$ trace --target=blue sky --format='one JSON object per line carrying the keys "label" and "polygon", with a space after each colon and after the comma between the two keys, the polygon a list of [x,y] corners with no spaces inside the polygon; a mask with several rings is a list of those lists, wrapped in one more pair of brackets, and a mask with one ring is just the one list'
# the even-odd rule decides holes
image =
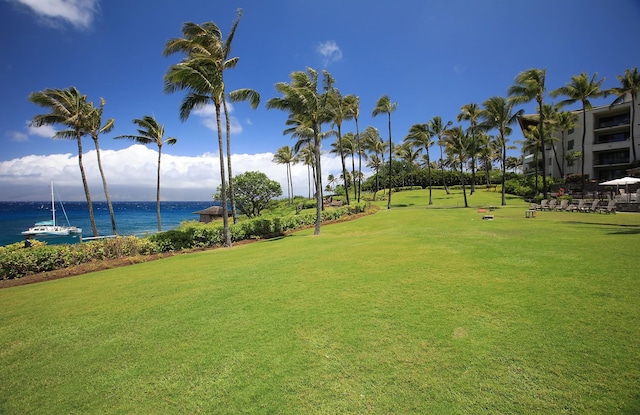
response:
{"label": "blue sky", "polygon": [[[264,108],[264,102],[276,95],[274,83],[289,80],[289,73],[309,67],[331,71],[342,93],[359,95],[361,104],[360,128],[372,125],[387,139],[386,117],[370,117],[377,98],[387,93],[398,106],[392,116],[393,142],[401,142],[412,124],[426,122],[437,115],[454,121],[462,105],[505,93],[518,73],[529,68],[547,68],[547,90],[558,88],[582,71],[606,78],[604,88],[618,85],[617,76],[640,63],[640,43],[637,34],[640,12],[639,0],[483,0],[375,1],[297,0],[246,1],[90,0],[0,0],[0,36],[4,41],[0,65],[0,201],[46,199],[48,182],[53,178],[65,200],[84,200],[74,141],[51,140],[51,129],[38,131],[27,127],[31,118],[42,111],[26,99],[32,91],[75,86],[93,102],[106,99],[105,118],[115,118],[117,128],[100,138],[106,177],[114,200],[155,200],[155,148],[135,146],[129,141],[112,139],[118,135],[136,132],[131,120],[150,113],[165,125],[166,135],[179,138],[177,144],[163,151],[163,197],[170,200],[208,200],[219,182],[215,125],[210,108],[195,112],[185,123],[179,120],[178,109],[184,93],[164,94],[162,80],[165,70],[181,56],[163,57],[162,52],[167,39],[181,36],[182,23],[213,21],[227,34],[239,7],[245,11],[234,40],[232,55],[241,58],[236,68],[225,74],[228,89],[251,87],[262,95],[262,105],[255,111],[242,102],[232,106],[232,146],[234,174],[257,169],[285,185],[285,167],[270,163],[275,150],[295,141],[282,133],[287,114]],[[93,199],[104,200],[91,139],[83,142]],[[307,195],[307,170],[296,165],[294,187],[297,194]],[[327,155],[323,173],[339,174],[339,162]],[[511,142],[523,138],[516,127]],[[356,131],[352,122],[342,129]],[[533,104],[521,107],[533,113]],[[609,104],[611,98],[596,103]]]}

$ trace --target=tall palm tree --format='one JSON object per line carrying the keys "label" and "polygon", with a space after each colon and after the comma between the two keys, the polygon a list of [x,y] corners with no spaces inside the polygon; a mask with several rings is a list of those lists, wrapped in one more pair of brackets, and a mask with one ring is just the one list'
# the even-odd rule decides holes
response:
{"label": "tall palm tree", "polygon": [[360,203],[361,192],[362,170],[362,158],[364,154],[362,147],[361,139],[359,129],[360,101],[358,96],[352,95],[347,95],[345,98],[349,106],[349,109],[354,120],[356,125],[355,142],[356,152],[358,155],[358,163],[357,186],[357,202]]}
{"label": "tall palm tree", "polygon": [[112,226],[113,235],[117,235],[116,221],[113,207],[111,201],[106,179],[101,161],[101,155],[98,141],[100,133],[108,133],[114,128],[114,119],[112,118],[106,121],[106,123],[102,126],[102,116],[105,103],[105,99],[101,98],[100,108],[95,108],[92,102],[89,102],[87,109],[87,128],[96,148],[97,162],[103,185],[103,189],[104,191]]}
{"label": "tall palm tree", "polygon": [[[331,116],[331,122],[336,128],[335,134],[336,136],[336,141],[335,141],[339,156],[341,160],[343,183],[345,189],[346,199],[346,204],[350,205],[349,188],[349,183],[347,180],[347,171],[346,167],[342,136],[342,126],[343,122],[352,118],[353,118],[352,105],[349,99],[345,99],[337,88],[333,87],[333,79],[330,79],[328,83],[329,87],[327,91],[328,97],[328,106]],[[325,71],[325,77],[330,76],[328,72]]]}
{"label": "tall palm tree", "polygon": [[467,162],[469,158],[469,150],[471,146],[471,137],[463,130],[461,126],[457,126],[448,130],[445,135],[445,145],[453,157],[454,165],[459,165],[460,169],[460,178],[463,192],[465,207],[468,207],[464,175],[464,166]]}
{"label": "tall palm tree", "polygon": [[162,232],[161,223],[160,188],[162,148],[164,144],[173,145],[178,141],[173,137],[164,138],[164,125],[159,124],[153,116],[145,115],[140,119],[134,119],[133,123],[139,127],[136,135],[121,135],[114,138],[117,139],[128,139],[144,145],[155,143],[158,148],[157,171],[156,204],[158,232]]}
{"label": "tall palm tree", "polygon": [[623,102],[627,94],[629,94],[631,99],[631,141],[633,160],[632,162],[634,166],[638,164],[638,161],[635,142],[635,132],[636,118],[635,114],[636,106],[640,93],[640,75],[636,66],[632,69],[626,69],[624,75],[618,75],[617,77],[621,84],[619,87],[615,87],[610,90],[611,93],[616,95],[617,97],[610,106],[611,108],[616,104]]}
{"label": "tall palm tree", "polygon": [[62,125],[69,128],[67,130],[59,131],[54,134],[53,138],[74,139],[77,141],[78,149],[78,161],[88,207],[89,215],[93,236],[97,237],[98,234],[91,197],[83,163],[83,156],[82,137],[87,134],[87,104],[86,95],[82,95],[74,86],[66,89],[45,89],[44,91],[34,92],[29,95],[29,100],[38,106],[50,109],[49,113],[36,115],[32,118],[31,126],[37,127],[55,125]]}
{"label": "tall palm tree", "polygon": [[[539,162],[540,156],[544,157],[542,150],[544,147],[544,141],[540,133],[539,125],[530,125],[527,129],[523,130],[524,140],[519,143],[522,144],[522,151],[528,154],[532,154],[534,163],[535,191],[535,195],[539,195],[539,169]],[[509,164],[507,157],[507,165]]]}
{"label": "tall palm tree", "polygon": [[[235,193],[233,189],[233,180],[231,150],[231,134],[230,119],[226,97],[223,93],[223,109],[225,117],[227,165],[228,173],[229,196],[232,212],[233,222],[237,223],[237,213],[235,199]],[[222,79],[224,74],[224,70],[234,68],[240,58],[237,57],[229,58],[231,47],[237,27],[242,16],[242,9],[238,9],[236,18],[227,38],[223,41],[221,73]],[[252,89],[244,88],[230,92],[228,96],[231,102],[248,101],[253,109],[258,107],[260,100],[260,96],[258,92]]]}
{"label": "tall palm tree", "polygon": [[344,134],[342,138],[342,146],[344,151],[350,155],[351,161],[351,168],[352,186],[354,190],[354,197],[358,198],[357,197],[357,193],[359,189],[358,182],[359,171],[356,173],[355,163],[355,159],[359,149],[357,144],[356,137],[353,132],[349,132]]}
{"label": "tall palm tree", "polygon": [[376,194],[379,189],[380,168],[384,165],[384,155],[385,145],[381,137],[377,128],[368,125],[363,134],[363,143],[365,148],[374,153],[370,158],[370,163],[367,164],[367,167],[374,168],[376,180],[376,185],[373,197],[375,201]]}
{"label": "tall palm tree", "polygon": [[[609,92],[601,90],[601,86],[605,79],[597,80],[597,72],[591,78],[584,72],[579,75],[572,76],[571,81],[564,86],[550,92],[550,96],[554,97],[562,95],[569,97],[557,104],[563,106],[572,104],[578,101],[582,102],[582,116],[583,122],[581,146],[581,150],[584,154],[585,149],[586,133],[586,111],[592,109],[591,99],[608,96]],[[581,165],[582,191],[584,191],[585,182],[584,169],[584,157],[581,158]]]}
{"label": "tall palm tree", "polygon": [[578,116],[574,112],[566,111],[561,111],[556,114],[555,120],[556,124],[555,125],[557,130],[561,131],[562,155],[561,154],[562,161],[560,171],[561,175],[564,177],[565,173],[566,149],[565,140],[565,136],[566,132],[573,129],[577,120]]}
{"label": "tall palm tree", "polygon": [[471,194],[475,193],[476,171],[476,159],[480,149],[479,150],[480,143],[477,136],[477,127],[479,120],[481,110],[479,105],[475,103],[469,103],[462,106],[460,112],[457,117],[457,121],[468,121],[470,125],[469,126],[470,133],[469,137],[471,141],[468,149],[471,161],[471,174],[472,172],[470,187],[471,185]]}
{"label": "tall palm tree", "polygon": [[425,161],[428,171],[429,195],[429,205],[433,205],[432,196],[432,181],[431,164],[429,151],[429,147],[434,144],[432,133],[427,124],[414,124],[410,129],[408,134],[405,138],[405,142],[409,142],[416,148],[425,148]]}
{"label": "tall palm tree", "polygon": [[[545,138],[545,114],[543,110],[543,102],[546,91],[545,83],[546,73],[546,69],[529,69],[517,75],[515,80],[515,84],[511,86],[508,90],[509,99],[512,103],[519,104],[527,103],[533,100],[537,101],[538,109],[538,127],[540,136]],[[548,197],[547,181],[546,160],[544,145],[542,149],[543,173],[543,195],[545,199]]]}
{"label": "tall palm tree", "polygon": [[391,113],[397,109],[397,103],[392,103],[388,95],[384,95],[379,98],[373,111],[371,116],[375,117],[381,114],[387,114],[388,118],[389,146],[389,167],[388,188],[389,186],[388,203],[387,208],[390,209],[391,207],[392,173],[392,151],[393,143],[392,145],[391,122]]}
{"label": "tall palm tree", "polygon": [[512,132],[511,125],[517,121],[517,117],[523,113],[523,109],[513,114],[513,103],[502,97],[494,96],[484,101],[482,105],[484,107],[481,113],[481,118],[485,121],[479,126],[485,130],[497,129],[498,133],[497,139],[501,150],[502,186],[502,206],[506,205],[505,187],[506,175],[506,157],[508,137]]}
{"label": "tall palm tree", "polygon": [[443,148],[445,144],[444,138],[448,127],[452,125],[451,120],[444,125],[441,116],[434,116],[433,119],[428,122],[429,130],[433,137],[437,137],[437,142],[440,148],[440,157],[439,164],[442,174],[442,178],[444,189],[447,195],[450,193],[446,182],[444,171]]}
{"label": "tall palm tree", "polygon": [[211,102],[215,106],[221,182],[221,200],[223,216],[224,247],[232,247],[231,235],[229,230],[228,213],[227,185],[224,161],[223,139],[221,125],[221,112],[224,99],[224,84],[222,78],[222,71],[224,63],[224,50],[221,31],[214,22],[207,22],[201,25],[188,22],[183,25],[182,31],[184,38],[170,39],[165,46],[164,55],[170,55],[180,51],[187,56],[180,62],[171,66],[164,76],[164,82],[165,92],[171,93],[183,90],[189,91],[181,103],[180,112],[180,117],[183,122],[187,120],[193,109],[202,107]]}
{"label": "tall palm tree", "polygon": [[287,194],[290,205],[293,198],[293,186],[291,170],[291,165],[295,159],[295,154],[293,150],[289,146],[285,145],[277,150],[273,157],[273,161],[277,164],[283,164],[286,166],[287,186]]}
{"label": "tall palm tree", "polygon": [[[266,105],[267,109],[277,109],[288,111],[292,117],[311,129],[313,133],[313,144],[316,174],[315,175],[316,187],[316,217],[314,235],[319,235],[321,227],[321,214],[323,207],[321,161],[321,126],[331,120],[327,102],[328,98],[326,92],[320,93],[318,83],[319,79],[318,72],[310,67],[305,72],[301,71],[292,72],[290,83],[280,82],[275,85],[276,89],[282,96],[269,99]],[[331,79],[327,76],[328,72],[324,72],[325,92]]]}

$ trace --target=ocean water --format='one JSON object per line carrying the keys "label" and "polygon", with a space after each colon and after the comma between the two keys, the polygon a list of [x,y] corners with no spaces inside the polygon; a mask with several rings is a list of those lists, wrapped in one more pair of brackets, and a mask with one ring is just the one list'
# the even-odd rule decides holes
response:
{"label": "ocean water", "polygon": [[[25,240],[21,233],[31,227],[37,222],[51,219],[51,202],[0,202],[0,246]],[[116,221],[117,230],[119,235],[133,235],[140,236],[157,232],[156,201],[151,202],[112,202]],[[161,218],[163,231],[175,228],[183,221],[198,220],[199,216],[192,213],[214,205],[213,201],[196,201],[188,202],[180,201],[178,202],[161,202]],[[93,236],[86,202],[65,202],[63,206],[69,221],[65,217],[60,204],[56,203],[56,222],[60,225],[70,225],[82,228],[84,238]],[[113,235],[107,202],[93,202],[94,212],[97,227],[100,235]],[[48,244],[77,242],[77,238],[49,238],[45,239]]]}

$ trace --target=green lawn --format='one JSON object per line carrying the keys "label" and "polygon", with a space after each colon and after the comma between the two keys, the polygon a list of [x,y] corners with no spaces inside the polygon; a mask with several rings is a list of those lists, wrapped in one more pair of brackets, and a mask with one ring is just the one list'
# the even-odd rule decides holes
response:
{"label": "green lawn", "polygon": [[[427,207],[428,189],[393,193],[393,208],[353,221],[323,227],[319,237],[310,229],[280,239],[186,255],[49,282],[0,290],[0,413],[61,414],[125,413],[148,414],[234,413],[331,414],[344,413],[499,414],[640,414],[640,274],[639,269],[640,215],[542,212],[534,219],[524,219],[526,204],[511,197],[506,207],[500,207],[500,193],[481,191],[470,197],[471,208],[443,208],[463,205],[460,190],[449,196],[434,190],[434,206]],[[497,205],[494,221],[482,220],[477,207]]]}

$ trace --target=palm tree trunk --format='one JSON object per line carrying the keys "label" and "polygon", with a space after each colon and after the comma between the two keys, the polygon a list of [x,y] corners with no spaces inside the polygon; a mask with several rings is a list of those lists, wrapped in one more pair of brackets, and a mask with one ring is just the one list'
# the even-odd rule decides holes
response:
{"label": "palm tree trunk", "polygon": [[316,171],[315,175],[316,213],[316,218],[314,231],[314,235],[320,235],[323,205],[321,166],[321,141],[319,134],[318,127],[314,125],[314,145],[315,167]]}
{"label": "palm tree trunk", "polygon": [[464,174],[464,170],[463,168],[464,164],[461,159],[460,168],[461,177],[460,175],[462,187],[464,199],[464,204],[466,209],[468,206],[467,197],[466,192]]}
{"label": "palm tree trunk", "polygon": [[349,182],[347,177],[347,173],[344,154],[342,144],[341,130],[341,126],[338,125],[338,136],[337,136],[339,152],[341,160],[342,169],[343,175],[343,184],[345,188],[346,198],[346,202],[348,206],[350,204],[349,191]]}
{"label": "palm tree trunk", "polygon": [[110,216],[113,234],[117,235],[115,216],[112,204],[110,198],[110,194],[109,194],[106,180],[102,166],[101,160],[100,151],[97,138],[93,138],[96,150],[97,160],[99,171],[100,172],[106,199]]}
{"label": "palm tree trunk", "polygon": [[388,204],[387,208],[391,210],[391,205],[392,183],[392,147],[391,122],[391,112],[388,112],[388,118],[389,140],[389,174],[388,183],[389,189],[388,200]]}
{"label": "palm tree trunk", "polygon": [[160,196],[160,188],[161,166],[161,146],[158,146],[158,158],[157,177],[156,202],[157,218],[158,232],[161,232],[161,219]]}
{"label": "palm tree trunk", "polygon": [[223,147],[223,141],[221,129],[221,105],[218,99],[215,102],[218,140],[221,183],[221,198],[223,217],[223,232],[224,246],[230,248],[232,245],[229,229],[228,214],[227,191],[227,186],[225,176],[224,154]]}
{"label": "palm tree trunk", "polygon": [[359,159],[358,166],[358,176],[357,181],[358,179],[357,192],[357,202],[360,203],[361,191],[362,166],[362,156],[360,139],[358,122],[358,118],[355,118],[356,128],[356,146]]}
{"label": "palm tree trunk", "polygon": [[443,155],[443,147],[444,146],[440,145],[440,167],[442,175],[442,180],[444,188],[445,191],[448,196],[450,193],[449,189],[447,185],[444,170],[444,162],[442,157]]}
{"label": "palm tree trunk", "polygon": [[584,168],[585,162],[585,156],[586,128],[586,112],[585,103],[583,102],[582,116],[583,122],[583,126],[581,146],[582,155],[581,160],[581,193],[584,194],[585,186]]}
{"label": "palm tree trunk", "polygon": [[89,212],[90,221],[92,229],[93,235],[95,237],[99,236],[96,224],[92,202],[84,168],[82,160],[82,156],[83,152],[82,147],[81,136],[79,135],[77,136],[78,150],[78,154],[79,166],[80,170],[86,198]]}
{"label": "palm tree trunk", "polygon": [[228,114],[226,100],[223,95],[222,103],[225,115],[226,133],[227,158],[228,180],[229,192],[229,196],[232,212],[233,224],[237,223],[237,213],[236,209],[235,196],[233,188],[233,180],[231,160],[231,154],[230,131],[229,116]]}
{"label": "palm tree trunk", "polygon": [[501,130],[502,152],[502,187],[501,191],[502,201],[502,206],[506,205],[505,187],[506,175],[506,144],[504,136],[502,131]]}
{"label": "palm tree trunk", "polygon": [[426,147],[427,163],[428,171],[429,191],[429,203],[427,204],[431,205],[433,204],[432,197],[432,185],[431,168],[429,152],[429,149],[427,145]]}

